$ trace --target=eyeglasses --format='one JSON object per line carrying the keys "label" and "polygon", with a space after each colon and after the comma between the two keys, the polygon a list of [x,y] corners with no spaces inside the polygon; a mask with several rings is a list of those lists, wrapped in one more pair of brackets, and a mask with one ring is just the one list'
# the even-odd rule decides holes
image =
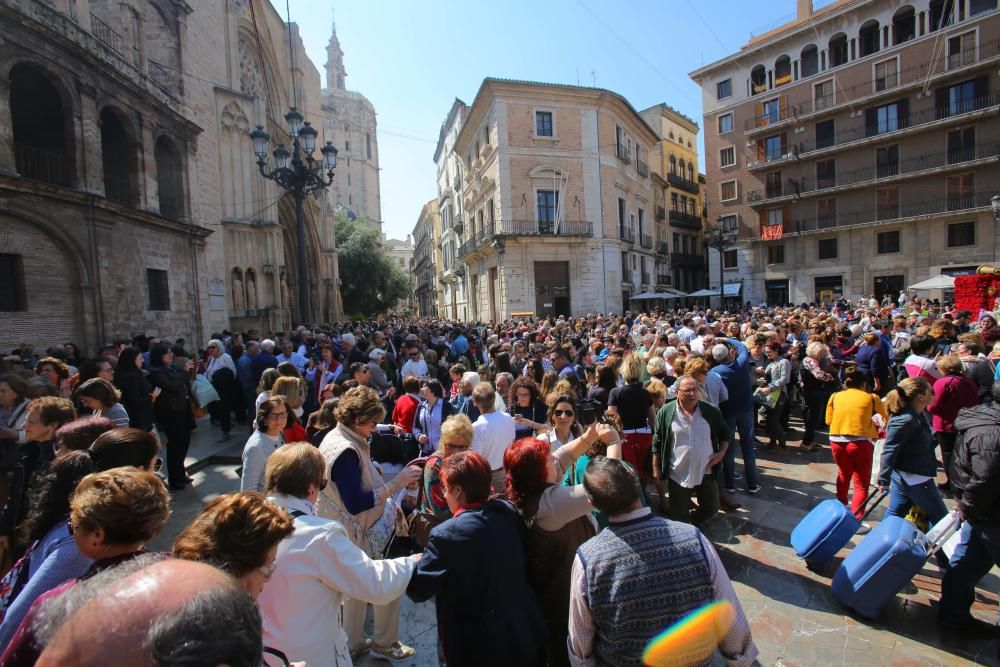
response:
{"label": "eyeglasses", "polygon": [[412,353],[408,356],[415,359],[420,357],[420,354],[418,353]]}
{"label": "eyeglasses", "polygon": [[470,445],[466,444],[465,445],[448,443],[443,445],[443,449],[448,450],[462,451],[470,449]]}
{"label": "eyeglasses", "polygon": [[531,393],[529,392],[517,392],[516,395],[519,398],[529,398],[531,397]]}
{"label": "eyeglasses", "polygon": [[573,417],[575,413],[571,410],[561,410],[557,409],[552,411],[555,417]]}
{"label": "eyeglasses", "polygon": [[272,577],[276,569],[276,561],[272,561],[270,564],[266,564],[258,568],[258,572],[263,575],[265,581],[269,581]]}
{"label": "eyeglasses", "polygon": [[287,419],[288,412],[281,412],[279,413],[272,413],[267,416],[267,420],[276,420]]}

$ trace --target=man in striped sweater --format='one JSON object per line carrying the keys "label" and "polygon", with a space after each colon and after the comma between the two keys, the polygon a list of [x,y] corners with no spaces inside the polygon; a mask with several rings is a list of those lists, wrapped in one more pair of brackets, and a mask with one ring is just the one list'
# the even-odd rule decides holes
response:
{"label": "man in striped sweater", "polygon": [[[588,464],[583,484],[593,506],[609,516],[609,526],[579,547],[572,570],[568,648],[570,661],[574,666],[613,665],[617,667],[642,665],[642,650],[656,634],[703,606],[718,599],[727,599],[735,609],[734,621],[718,647],[726,664],[739,667],[751,665],[758,654],[743,610],[723,566],[710,542],[695,527],[653,515],[641,502],[633,472],[619,461],[598,457]],[[698,664],[681,658],[677,664]]]}

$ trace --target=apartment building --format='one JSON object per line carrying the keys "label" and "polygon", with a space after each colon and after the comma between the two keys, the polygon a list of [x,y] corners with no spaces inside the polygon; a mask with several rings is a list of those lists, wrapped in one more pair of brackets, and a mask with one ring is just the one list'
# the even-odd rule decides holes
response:
{"label": "apartment building", "polygon": [[438,285],[439,272],[441,265],[441,245],[442,225],[437,198],[424,204],[412,234],[414,241],[412,265],[412,279],[416,313],[422,317],[439,316],[443,311],[443,297]]}
{"label": "apartment building", "polygon": [[[1000,76],[1000,18],[995,0],[840,1],[821,7],[799,0],[795,20],[755,37],[737,53],[692,72],[703,93],[709,220],[731,229],[737,243],[721,257],[727,282],[744,277],[744,299],[774,304],[827,301],[837,297],[892,293],[932,275],[973,273],[978,264],[997,260],[997,226],[989,207],[1000,177]],[[711,252],[712,275],[718,272],[719,253]]]}
{"label": "apartment building", "polygon": [[653,241],[654,186],[648,163],[650,150],[658,143],[658,135],[623,97],[605,89],[487,78],[467,111],[453,147],[462,179],[458,193],[464,213],[458,256],[465,267],[470,319],[496,322],[527,311],[541,316],[624,310],[634,294],[655,288],[656,251]]}
{"label": "apartment building", "polygon": [[699,127],[696,122],[665,104],[659,104],[642,111],[640,115],[658,133],[659,141],[650,154],[650,163],[654,176],[654,184],[657,264],[655,273],[658,288],[671,287],[686,293],[694,292],[707,286],[707,262],[703,238],[703,187],[699,181],[697,138]]}
{"label": "apartment building", "polygon": [[462,166],[460,157],[452,150],[468,111],[468,105],[456,98],[440,130],[434,157],[437,174],[438,205],[441,221],[441,265],[438,279],[441,285],[441,298],[443,302],[442,317],[465,321],[469,319],[465,266],[459,255],[465,219],[462,192]]}

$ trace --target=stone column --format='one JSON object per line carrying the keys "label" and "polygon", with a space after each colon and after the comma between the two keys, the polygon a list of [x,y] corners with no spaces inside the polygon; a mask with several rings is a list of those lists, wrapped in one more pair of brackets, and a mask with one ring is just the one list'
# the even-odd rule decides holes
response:
{"label": "stone column", "polygon": [[0,77],[0,174],[16,175],[16,164],[14,152],[14,143],[10,103],[10,86],[8,77]]}
{"label": "stone column", "polygon": [[77,149],[75,157],[78,187],[82,190],[103,196],[105,192],[102,156],[101,131],[96,101],[96,90],[88,85],[80,85],[80,109],[73,119],[73,135]]}

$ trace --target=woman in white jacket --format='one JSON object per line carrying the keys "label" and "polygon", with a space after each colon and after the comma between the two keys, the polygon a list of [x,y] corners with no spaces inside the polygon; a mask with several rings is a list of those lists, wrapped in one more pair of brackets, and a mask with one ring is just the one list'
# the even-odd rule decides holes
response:
{"label": "woman in white jacket", "polygon": [[[351,541],[340,522],[314,515],[314,505],[325,484],[324,456],[309,443],[294,443],[281,448],[268,459],[265,476],[268,498],[286,509],[295,519],[294,533],[280,544],[271,578],[258,599],[263,619],[264,646],[284,652],[290,660],[304,661],[309,665],[351,666],[352,662],[346,633],[342,627],[340,609],[344,596],[382,606],[398,599],[406,589],[419,556],[374,561]],[[266,655],[270,665],[278,665],[277,660]]]}

